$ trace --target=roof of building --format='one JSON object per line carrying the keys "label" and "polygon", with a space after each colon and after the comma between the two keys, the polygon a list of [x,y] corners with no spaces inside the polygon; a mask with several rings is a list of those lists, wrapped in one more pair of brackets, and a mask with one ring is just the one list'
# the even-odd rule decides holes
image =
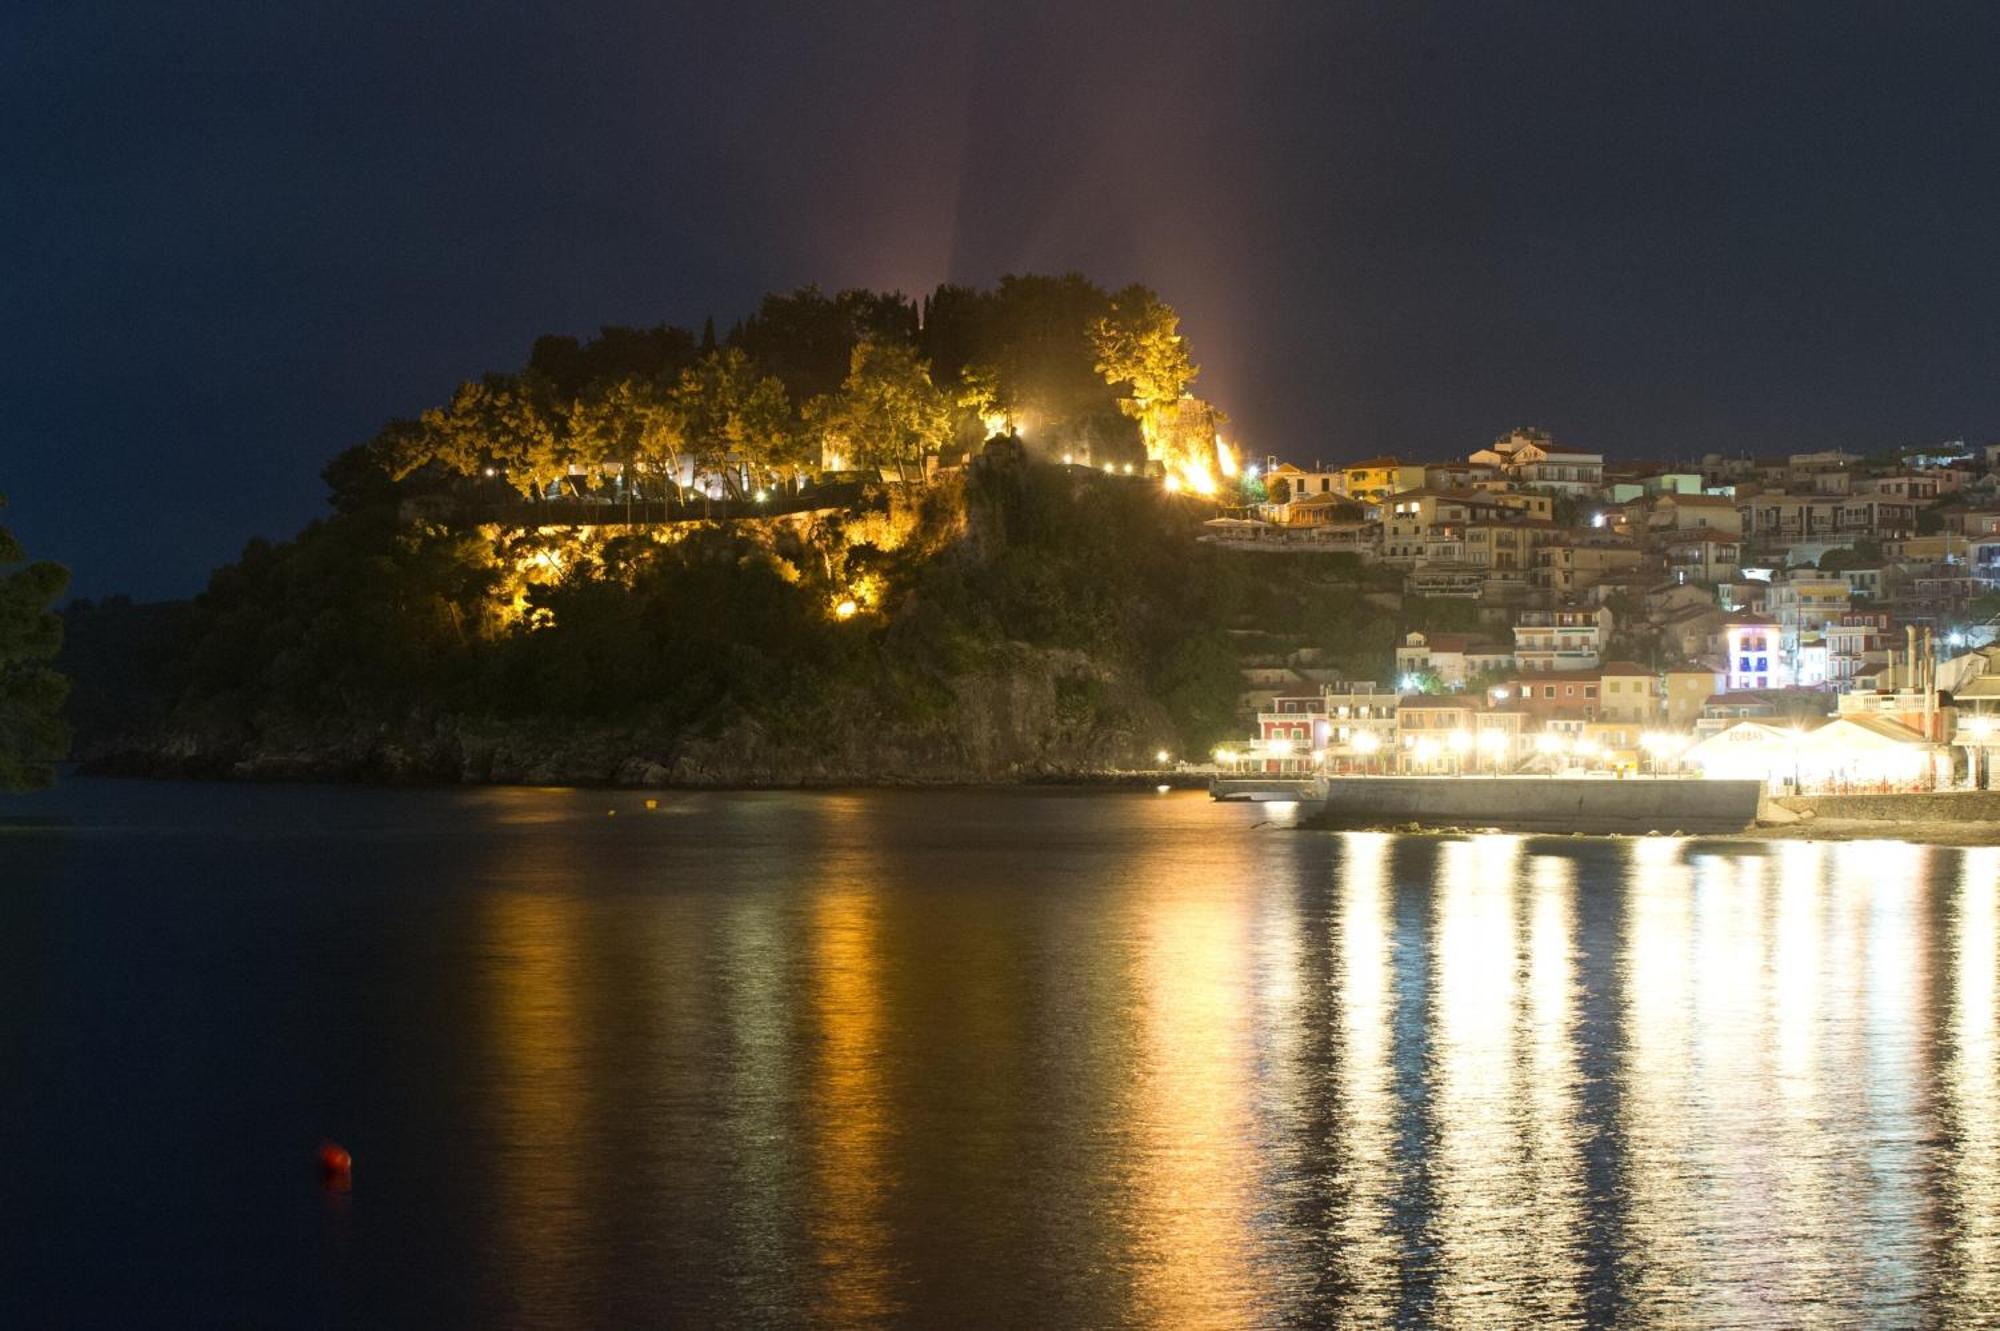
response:
{"label": "roof of building", "polygon": [[1927,744],[1928,742],[1922,734],[1908,726],[1884,716],[1863,712],[1851,712],[1842,714],[1828,724],[1835,725],[1850,724],[1884,739],[1902,743]]}
{"label": "roof of building", "polygon": [[1421,709],[1451,709],[1478,710],[1478,698],[1469,694],[1403,694],[1399,705],[1402,710]]}
{"label": "roof of building", "polygon": [[1686,606],[1673,610],[1662,616],[1658,622],[1663,626],[1676,626],[1711,616],[1725,618],[1719,608],[1712,603]]}
{"label": "roof of building", "polygon": [[1385,455],[1365,459],[1360,461],[1343,464],[1342,470],[1375,469],[1403,465],[1398,458],[1392,455]]}
{"label": "roof of building", "polygon": [[1776,626],[1777,621],[1763,615],[1750,612],[1733,612],[1726,616],[1723,622],[1724,627]]}
{"label": "roof of building", "polygon": [[1600,666],[1597,673],[1604,676],[1628,677],[1633,676],[1652,676],[1659,673],[1656,669],[1626,660],[1606,662]]}
{"label": "roof of building", "polygon": [[1512,678],[1518,683],[1595,682],[1600,679],[1602,671],[1596,668],[1565,671],[1547,671],[1527,670],[1517,671]]}
{"label": "roof of building", "polygon": [[1659,496],[1654,504],[1658,505],[1670,502],[1677,507],[1704,508],[1737,508],[1737,502],[1733,497],[1685,494],[1674,492],[1667,492]]}
{"label": "roof of building", "polygon": [[1324,491],[1301,497],[1292,501],[1293,506],[1334,506],[1350,508],[1358,512],[1366,507],[1362,502],[1337,492]]}
{"label": "roof of building", "polygon": [[1430,487],[1426,485],[1394,493],[1387,497],[1390,502],[1401,500],[1426,497],[1480,505],[1495,509],[1505,507],[1492,493]]}
{"label": "roof of building", "polygon": [[1663,544],[1672,545],[1702,542],[1715,543],[1742,544],[1742,536],[1738,533],[1727,532],[1704,525],[1670,530],[1663,533]]}

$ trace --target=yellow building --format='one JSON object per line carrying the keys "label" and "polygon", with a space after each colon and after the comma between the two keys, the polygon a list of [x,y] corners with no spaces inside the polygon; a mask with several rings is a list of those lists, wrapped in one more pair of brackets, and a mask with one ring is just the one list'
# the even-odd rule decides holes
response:
{"label": "yellow building", "polygon": [[1726,680],[1721,670],[1701,665],[1692,665],[1666,671],[1664,678],[1664,722],[1667,729],[1677,731],[1690,731],[1701,716],[1708,698],[1724,691]]}
{"label": "yellow building", "polygon": [[1543,493],[1534,493],[1504,488],[1494,488],[1489,490],[1493,498],[1504,507],[1518,512],[1527,518],[1544,521],[1553,521],[1554,496]]}
{"label": "yellow building", "polygon": [[1424,468],[1420,466],[1407,466],[1392,456],[1381,456],[1346,465],[1341,470],[1340,487],[1349,498],[1368,503],[1379,502],[1403,490],[1421,488],[1424,483]]}
{"label": "yellow building", "polygon": [[1662,698],[1659,676],[1651,669],[1629,662],[1610,662],[1602,666],[1598,703],[1599,719],[1610,722],[1631,723],[1646,727],[1657,725],[1662,715]]}

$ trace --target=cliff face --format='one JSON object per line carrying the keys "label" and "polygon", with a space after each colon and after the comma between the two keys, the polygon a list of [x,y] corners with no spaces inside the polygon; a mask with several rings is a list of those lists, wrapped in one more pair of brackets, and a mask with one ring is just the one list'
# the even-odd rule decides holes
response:
{"label": "cliff face", "polygon": [[609,725],[451,715],[407,719],[369,726],[288,718],[165,729],[146,741],[114,740],[84,755],[85,770],[113,774],[244,779],[688,787],[772,787],[919,784],[978,784],[1091,775],[1145,761],[1170,727],[1160,709],[1127,679],[1078,653],[1015,646],[986,666],[951,679],[948,700],[925,707],[922,719],[859,695],[838,698],[779,724],[741,716],[705,734],[665,732],[645,724]]}

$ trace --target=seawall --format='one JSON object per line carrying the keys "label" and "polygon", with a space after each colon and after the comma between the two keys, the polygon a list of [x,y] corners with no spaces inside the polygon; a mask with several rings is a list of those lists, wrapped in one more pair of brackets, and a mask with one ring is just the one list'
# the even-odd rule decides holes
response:
{"label": "seawall", "polygon": [[1350,828],[1412,823],[1434,827],[1493,827],[1511,831],[1609,833],[1681,832],[1740,832],[1753,825],[1758,815],[1761,784],[1755,781],[1542,778],[1412,777],[1365,777],[1329,779],[1320,811],[1308,821],[1316,827]]}
{"label": "seawall", "polygon": [[2000,790],[1955,791],[1832,795],[1782,796],[1772,798],[1771,803],[1802,816],[1818,819],[1849,821],[1944,822],[1979,822],[1993,824],[2000,833]]}

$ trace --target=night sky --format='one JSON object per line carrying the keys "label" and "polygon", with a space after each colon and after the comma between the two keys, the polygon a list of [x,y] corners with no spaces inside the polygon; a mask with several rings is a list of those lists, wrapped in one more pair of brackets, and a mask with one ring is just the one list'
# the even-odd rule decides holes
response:
{"label": "night sky", "polygon": [[26,4],[0,11],[0,307],[5,308],[0,473],[9,523],[36,552],[73,565],[79,594],[187,595],[252,535],[287,536],[323,508],[318,470],[331,455],[482,371],[519,365],[536,334],[623,324],[732,322],[770,288],[988,283],[1006,271],[1079,269],[1107,286],[1144,280],[1180,309],[1212,396],[1251,451],[1298,458],[1462,454],[1518,423],[1627,458],[2000,436],[2000,6],[1245,5],[662,5]]}

